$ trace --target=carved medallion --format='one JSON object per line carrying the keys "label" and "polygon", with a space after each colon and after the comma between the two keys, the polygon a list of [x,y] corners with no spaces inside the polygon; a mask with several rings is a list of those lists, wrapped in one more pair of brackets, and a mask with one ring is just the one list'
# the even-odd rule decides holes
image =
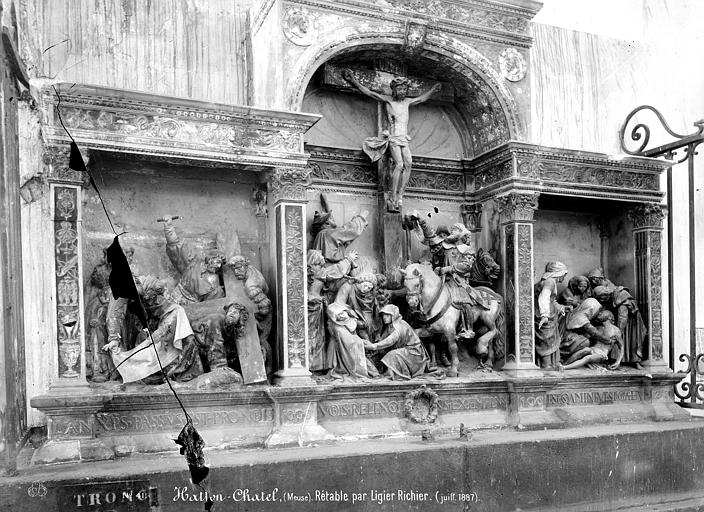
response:
{"label": "carved medallion", "polygon": [[499,66],[503,77],[507,80],[513,82],[521,81],[525,77],[527,68],[526,63],[522,55],[515,48],[506,48],[501,54],[499,58]]}
{"label": "carved medallion", "polygon": [[317,21],[314,16],[307,9],[301,8],[290,8],[285,12],[282,22],[283,32],[287,39],[298,46],[309,46],[317,39],[319,31],[317,25]]}

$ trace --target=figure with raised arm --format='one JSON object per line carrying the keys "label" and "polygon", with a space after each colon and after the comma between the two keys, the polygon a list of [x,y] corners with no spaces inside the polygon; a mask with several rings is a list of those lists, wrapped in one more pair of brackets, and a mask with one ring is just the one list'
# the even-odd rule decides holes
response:
{"label": "figure with raised arm", "polygon": [[373,91],[359,82],[350,69],[344,71],[344,78],[352,84],[363,94],[384,104],[388,125],[388,130],[384,130],[380,136],[367,138],[363,144],[363,149],[373,162],[380,160],[388,149],[392,162],[392,166],[388,193],[387,210],[391,212],[399,212],[402,205],[403,192],[410,178],[412,163],[412,156],[409,146],[410,138],[408,134],[409,107],[426,101],[441,88],[441,84],[436,84],[426,92],[416,97],[408,97],[409,79],[402,77],[394,78],[389,85],[393,95],[381,94]]}

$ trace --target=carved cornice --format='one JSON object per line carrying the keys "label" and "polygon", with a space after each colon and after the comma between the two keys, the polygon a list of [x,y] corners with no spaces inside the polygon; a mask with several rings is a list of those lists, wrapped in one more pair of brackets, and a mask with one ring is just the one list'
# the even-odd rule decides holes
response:
{"label": "carved cornice", "polygon": [[455,0],[438,0],[431,2],[424,0],[287,0],[286,4],[304,6],[325,12],[368,18],[382,21],[403,23],[410,18],[421,21],[430,28],[451,34],[526,48],[531,46],[532,42],[528,29],[530,21],[540,9],[542,4],[531,1]]}
{"label": "carved cornice", "polygon": [[[62,118],[66,126],[81,147],[103,151],[154,156],[176,160],[219,162],[231,164],[257,165],[267,167],[290,163],[297,164],[304,163],[303,135],[321,116],[210,103],[194,100],[153,95],[139,92],[81,85],[60,84],[57,88],[61,95]],[[46,141],[55,144],[68,141],[56,114],[57,99],[52,88],[44,88],[43,93],[46,124],[43,131]]]}
{"label": "carved cornice", "polygon": [[268,181],[268,188],[269,196],[272,200],[272,204],[282,201],[293,201],[297,202],[306,200],[306,190],[310,183],[310,169],[307,167],[277,167],[270,173]]}
{"label": "carved cornice", "polygon": [[643,229],[660,230],[663,228],[662,224],[666,214],[666,210],[661,205],[644,203],[633,207],[628,212],[628,216],[632,223],[635,230]]}
{"label": "carved cornice", "polygon": [[474,191],[478,197],[488,197],[509,189],[531,190],[559,195],[563,195],[643,202],[659,202],[665,194],[660,191],[660,174],[670,164],[659,160],[637,157],[612,157],[604,154],[546,147],[511,141],[472,160],[467,171],[474,176]]}
{"label": "carved cornice", "polygon": [[516,222],[532,222],[534,218],[534,214],[538,207],[539,194],[528,192],[513,192],[506,195],[500,196],[496,198],[497,207],[500,215],[501,223]]}

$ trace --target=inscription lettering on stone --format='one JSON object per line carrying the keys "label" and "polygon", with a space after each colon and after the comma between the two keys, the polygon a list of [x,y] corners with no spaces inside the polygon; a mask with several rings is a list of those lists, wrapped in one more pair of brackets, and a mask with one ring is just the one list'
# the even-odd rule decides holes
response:
{"label": "inscription lettering on stone", "polygon": [[[169,412],[165,413],[124,414],[114,413],[100,413],[95,416],[99,429],[105,432],[117,432],[134,431],[138,432],[179,430],[183,427],[184,419],[182,414]],[[273,408],[257,408],[245,410],[232,410],[191,412],[191,416],[196,427],[215,427],[224,425],[247,424],[256,424],[273,422]]]}
{"label": "inscription lettering on stone", "polygon": [[506,397],[496,396],[481,396],[479,397],[461,397],[439,398],[438,403],[438,407],[439,411],[444,412],[467,411],[478,410],[507,409],[507,401]]}
{"label": "inscription lettering on stone", "polygon": [[643,398],[641,392],[637,390],[624,390],[622,391],[593,391],[575,392],[553,393],[547,393],[548,407],[556,407],[572,405],[598,405],[622,402],[630,402],[641,401]]}
{"label": "inscription lettering on stone", "polygon": [[524,409],[544,409],[546,402],[546,396],[541,394],[542,395],[525,395],[519,397],[519,408]]}
{"label": "inscription lettering on stone", "polygon": [[51,435],[55,437],[92,437],[92,426],[89,420],[81,418],[67,418],[55,417],[51,419],[49,427],[51,432]]}
{"label": "inscription lettering on stone", "polygon": [[376,401],[354,402],[320,402],[318,406],[318,410],[322,416],[327,417],[370,416],[377,416],[381,417],[390,416],[399,416],[403,414],[404,403],[400,400],[394,401]]}
{"label": "inscription lettering on stone", "polygon": [[114,512],[137,512],[150,510],[150,486],[148,480],[129,480],[127,481],[97,482],[86,484],[62,486],[57,489],[57,510],[64,512],[76,511],[87,512],[109,511]]}
{"label": "inscription lettering on stone", "polygon": [[[318,410],[322,417],[336,418],[337,417],[376,416],[380,417],[403,416],[404,404],[402,400],[386,401],[342,402],[319,402]],[[438,411],[448,413],[463,411],[507,409],[507,398],[500,396],[493,396],[438,398]]]}

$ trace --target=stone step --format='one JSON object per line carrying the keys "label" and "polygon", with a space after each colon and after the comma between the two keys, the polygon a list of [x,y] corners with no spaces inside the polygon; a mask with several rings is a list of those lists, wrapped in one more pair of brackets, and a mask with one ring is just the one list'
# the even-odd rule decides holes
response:
{"label": "stone step", "polygon": [[653,512],[704,512],[704,489],[683,493],[670,493],[634,498],[612,502],[605,502],[579,503],[557,507],[520,509],[524,512],[640,512],[644,511]]}
{"label": "stone step", "polygon": [[[302,448],[206,451],[210,473],[210,492],[223,499],[218,510],[279,511],[339,510],[384,511],[426,510],[487,512],[528,511],[671,511],[700,510],[704,488],[704,420],[684,422],[652,422],[636,424],[618,424],[540,431],[477,431],[467,440],[441,436],[432,441],[389,438]],[[18,476],[0,479],[0,511],[71,510],[100,510],[96,502],[92,508],[87,500],[104,500],[132,492],[146,500],[157,497],[162,511],[191,511],[200,509],[198,489],[191,486],[184,458],[176,453],[130,456],[110,461],[22,467]],[[128,510],[113,506],[112,510]]]}

